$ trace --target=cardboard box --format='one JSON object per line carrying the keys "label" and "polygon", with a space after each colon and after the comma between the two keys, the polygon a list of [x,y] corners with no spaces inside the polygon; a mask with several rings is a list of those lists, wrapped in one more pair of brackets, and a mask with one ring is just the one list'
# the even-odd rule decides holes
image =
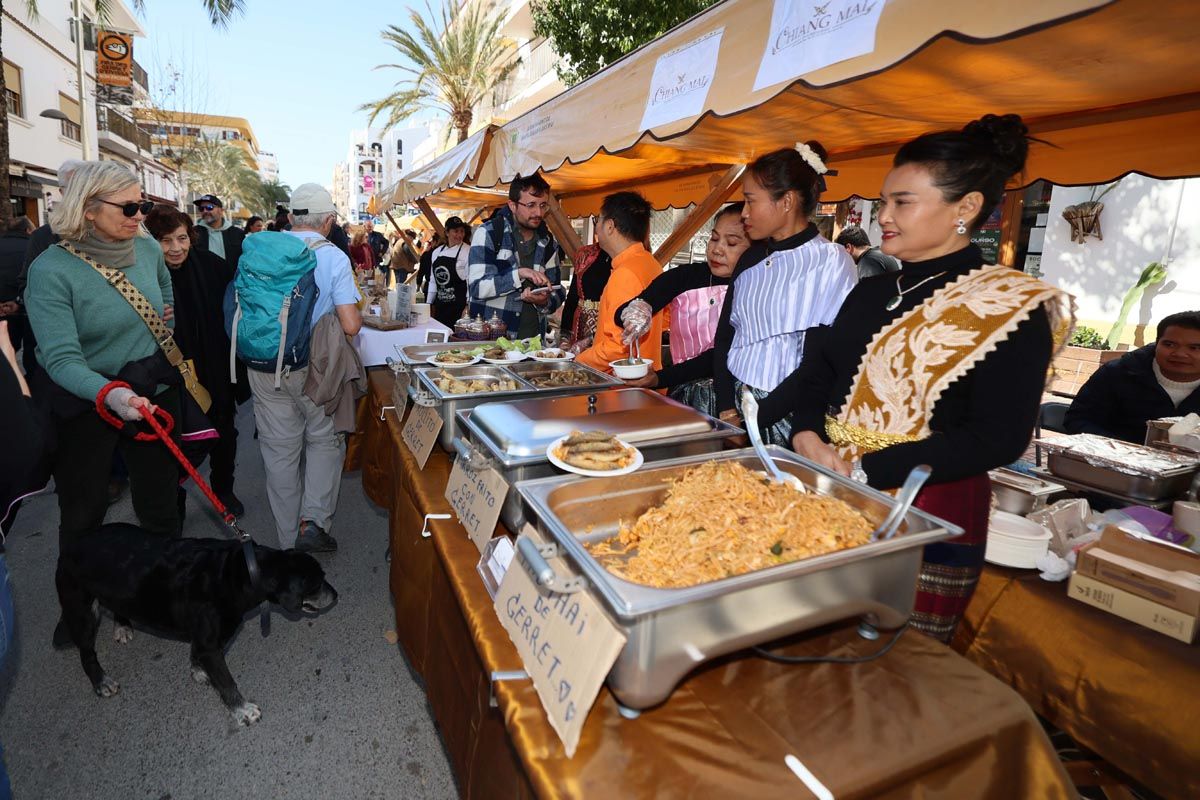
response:
{"label": "cardboard box", "polygon": [[1077,571],[1101,582],[1193,617],[1200,616],[1200,554],[1166,542],[1143,539],[1114,527],[1105,528],[1099,540],[1084,547],[1078,554]]}
{"label": "cardboard box", "polygon": [[1200,625],[1198,618],[1101,582],[1087,575],[1076,572],[1071,577],[1068,588],[1071,597],[1147,628],[1160,632],[1187,644],[1193,643]]}

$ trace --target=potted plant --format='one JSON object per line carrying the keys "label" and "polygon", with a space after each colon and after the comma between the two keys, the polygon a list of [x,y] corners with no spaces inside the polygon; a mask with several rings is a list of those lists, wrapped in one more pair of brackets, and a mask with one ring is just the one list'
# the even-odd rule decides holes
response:
{"label": "potted plant", "polygon": [[1126,352],[1111,349],[1103,335],[1093,328],[1081,325],[1076,327],[1072,337],[1063,350],[1056,358],[1053,365],[1054,379],[1050,387],[1052,391],[1074,395],[1100,366],[1109,361],[1119,359]]}

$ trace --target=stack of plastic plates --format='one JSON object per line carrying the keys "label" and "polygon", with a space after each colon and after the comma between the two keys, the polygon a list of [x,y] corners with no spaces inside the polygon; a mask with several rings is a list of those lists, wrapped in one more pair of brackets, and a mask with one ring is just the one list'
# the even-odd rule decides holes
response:
{"label": "stack of plastic plates", "polygon": [[997,510],[991,516],[985,554],[985,558],[988,562],[999,565],[1020,568],[1035,568],[1037,560],[1047,552],[1052,534],[1043,526],[1017,515]]}

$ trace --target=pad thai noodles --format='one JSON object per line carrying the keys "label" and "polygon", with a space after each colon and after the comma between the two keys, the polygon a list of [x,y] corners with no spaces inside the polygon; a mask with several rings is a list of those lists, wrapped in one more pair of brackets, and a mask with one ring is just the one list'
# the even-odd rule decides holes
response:
{"label": "pad thai noodles", "polygon": [[873,525],[843,500],[799,491],[789,485],[772,483],[764,474],[727,461],[713,461],[691,469],[671,485],[664,503],[643,513],[633,524],[623,523],[616,537],[589,545],[589,550],[607,570],[631,582],[663,588],[687,587],[867,543]]}

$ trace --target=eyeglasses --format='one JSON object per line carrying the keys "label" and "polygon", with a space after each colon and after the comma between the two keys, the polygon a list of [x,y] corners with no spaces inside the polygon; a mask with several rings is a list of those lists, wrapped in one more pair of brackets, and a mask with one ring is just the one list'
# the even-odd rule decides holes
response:
{"label": "eyeglasses", "polygon": [[522,207],[530,211],[536,210],[545,213],[550,207],[547,202],[535,202],[531,201],[529,202],[517,202],[517,205]]}
{"label": "eyeglasses", "polygon": [[101,202],[121,209],[123,216],[131,218],[140,213],[147,216],[154,208],[154,202],[146,200],[124,203],[118,203],[97,198]]}
{"label": "eyeglasses", "polygon": [[216,206],[209,204],[202,204],[197,206],[200,211],[210,211],[215,210]]}

